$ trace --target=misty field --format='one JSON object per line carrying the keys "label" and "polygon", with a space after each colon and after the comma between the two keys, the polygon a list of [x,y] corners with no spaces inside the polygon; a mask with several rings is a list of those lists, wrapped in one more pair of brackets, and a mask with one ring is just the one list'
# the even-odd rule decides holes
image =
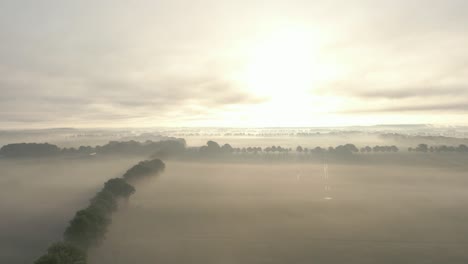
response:
{"label": "misty field", "polygon": [[113,158],[66,159],[58,158],[36,159],[10,159],[0,160],[0,216],[0,263],[11,264],[31,263],[44,252],[51,243],[61,239],[64,229],[77,210],[88,204],[89,200],[96,191],[101,188],[104,182],[109,178],[121,176],[129,167],[142,158]]}
{"label": "misty field", "polygon": [[168,162],[166,171],[160,178],[136,185],[137,192],[126,206],[114,215],[112,225],[102,246],[90,252],[90,264],[147,263],[340,263],[468,263],[468,227],[468,178],[463,170],[452,171],[445,169],[390,165],[378,166],[329,165],[327,179],[323,164],[213,164]]}

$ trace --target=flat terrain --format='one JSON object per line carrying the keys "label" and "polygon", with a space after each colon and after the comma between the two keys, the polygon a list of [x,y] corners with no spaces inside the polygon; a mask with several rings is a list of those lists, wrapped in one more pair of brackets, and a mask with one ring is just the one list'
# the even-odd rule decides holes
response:
{"label": "flat terrain", "polygon": [[120,176],[132,165],[142,158],[114,158],[64,159],[60,158],[38,159],[6,159],[0,160],[0,263],[9,264],[19,264],[32,263],[36,258],[44,253],[50,244],[61,239],[63,232],[76,211],[87,206],[91,197],[95,194],[96,190],[100,189],[107,179]]}
{"label": "flat terrain", "polygon": [[169,162],[165,173],[158,179],[136,185],[137,192],[131,199],[129,204],[114,215],[111,228],[103,245],[91,253],[91,264],[166,263],[217,263],[439,263],[468,263],[468,176],[465,171],[410,166],[386,165],[377,166],[329,165],[327,180],[323,165],[299,164],[264,165],[179,163]]}

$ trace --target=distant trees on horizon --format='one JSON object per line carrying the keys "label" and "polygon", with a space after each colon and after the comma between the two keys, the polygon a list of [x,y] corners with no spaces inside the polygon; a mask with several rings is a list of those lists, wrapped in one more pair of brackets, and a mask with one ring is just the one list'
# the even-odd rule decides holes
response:
{"label": "distant trees on horizon", "polygon": [[47,143],[14,143],[10,144],[0,147],[0,154],[9,157],[25,157],[44,156],[57,155],[61,153],[61,149],[58,146]]}
{"label": "distant trees on horizon", "polygon": [[363,153],[376,152],[374,153],[383,152],[399,152],[399,148],[397,146],[391,145],[393,146],[375,146],[371,148],[370,146],[366,146],[366,147],[360,149],[360,152]]}
{"label": "distant trees on horizon", "polygon": [[[153,158],[184,157],[194,157],[197,155],[209,157],[214,157],[219,155],[240,154],[281,154],[286,155],[292,153],[297,153],[298,155],[317,154],[322,154],[327,153],[333,155],[338,155],[380,153],[396,153],[401,151],[396,145],[385,145],[367,146],[359,148],[353,144],[346,144],[333,147],[324,148],[319,146],[313,147],[307,147],[299,145],[294,148],[276,145],[264,147],[254,146],[238,147],[234,147],[229,144],[221,145],[214,141],[210,140],[204,146],[196,147],[187,147],[185,140],[179,139],[155,142],[149,141],[142,142],[132,141],[117,142],[119,141],[111,141],[107,144],[93,147],[89,146],[81,146],[77,148],[59,148],[58,146],[47,143],[16,143],[6,145],[0,148],[0,157],[16,158],[21,157],[42,157],[64,155],[92,156],[93,155],[134,155],[149,156]],[[468,152],[468,147],[462,144],[457,146],[448,146],[444,145],[436,146],[432,146],[422,143],[414,147],[407,148],[407,152],[419,152],[423,153],[430,152],[440,153],[451,152],[464,153]]]}
{"label": "distant trees on horizon", "polygon": [[408,148],[409,153],[410,152],[421,152],[425,153],[430,152],[438,152],[436,153],[445,152],[451,152],[468,153],[468,148],[465,144],[461,144],[457,146],[448,146],[444,145],[436,146],[429,146],[426,144],[419,144],[418,146],[414,148],[412,147]]}
{"label": "distant trees on horizon", "polygon": [[[275,145],[262,148],[263,147],[250,147],[234,148],[228,144],[221,146],[216,142],[212,141],[208,141],[206,145],[198,148],[198,152],[202,155],[223,154],[227,153],[240,154],[257,154],[261,153],[266,154],[273,154],[277,153],[288,154],[293,152],[293,149],[289,147],[275,146]],[[373,147],[367,146],[360,149],[353,144],[345,144],[334,147],[323,148],[318,146],[314,148],[310,148],[299,145],[294,149],[296,153],[301,155],[310,154],[321,154],[323,153],[340,154],[367,153],[372,152],[397,152],[400,150],[395,146],[375,146]]]}
{"label": "distant trees on horizon", "polygon": [[105,145],[92,147],[93,146],[81,146],[77,148],[60,148],[55,145],[47,143],[14,143],[5,145],[0,148],[0,156],[9,157],[42,157],[62,155],[93,155],[97,154],[102,155],[110,155],[114,154],[129,155],[146,155],[144,156],[154,155],[161,157],[173,155],[185,151],[186,147],[186,143],[184,139],[180,139],[176,140],[170,140],[154,142],[152,141],[139,142],[135,141],[125,141],[121,142],[117,141],[111,141]]}

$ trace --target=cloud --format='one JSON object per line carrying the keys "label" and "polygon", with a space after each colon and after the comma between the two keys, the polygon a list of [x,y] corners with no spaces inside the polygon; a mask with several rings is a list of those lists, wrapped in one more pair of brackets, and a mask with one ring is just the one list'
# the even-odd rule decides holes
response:
{"label": "cloud", "polygon": [[130,80],[125,77],[118,79],[107,80],[101,77],[85,79],[77,82],[75,78],[68,79],[60,77],[55,82],[54,77],[36,75],[34,79],[27,78],[20,82],[5,80],[0,82],[0,86],[3,92],[0,98],[0,117],[3,122],[32,123],[63,121],[75,122],[120,120],[124,122],[133,119],[153,117],[162,120],[172,112],[178,112],[181,116],[185,114],[192,114],[193,109],[199,112],[210,113],[201,109],[215,109],[220,110],[230,105],[241,105],[262,103],[263,99],[249,94],[230,83],[216,76],[196,76],[192,77],[182,76],[161,76],[153,80],[138,79]]}
{"label": "cloud", "polygon": [[[0,47],[0,125],[25,126],[33,124],[50,126],[54,124],[67,125],[97,124],[108,125],[108,121],[125,123],[129,121],[144,119],[158,120],[159,124],[173,123],[194,112],[206,114],[208,119],[214,108],[220,111],[233,105],[248,105],[260,103],[264,100],[250,94],[227,78],[226,67],[232,67],[226,60],[212,55],[213,46],[203,45],[212,39],[191,32],[185,25],[175,23],[181,18],[181,14],[168,15],[160,10],[179,8],[171,3],[158,3],[151,1],[144,1],[130,7],[134,12],[129,12],[126,1],[109,4],[83,1],[79,3],[65,4],[59,1],[46,1],[39,5],[33,2],[5,2],[0,3],[0,32],[4,41]],[[186,14],[194,20],[204,14]],[[187,4],[185,8],[194,8],[198,5]]]}
{"label": "cloud", "polygon": [[377,108],[354,109],[344,110],[338,113],[354,114],[361,113],[387,113],[410,112],[425,112],[423,113],[432,112],[447,112],[454,113],[452,112],[460,113],[464,113],[468,112],[468,101],[463,102],[445,103],[426,103],[414,105],[403,105],[389,106]]}
{"label": "cloud", "polygon": [[[468,55],[450,47],[443,48],[436,44],[431,44],[434,53],[437,50],[444,51],[434,54],[426,51],[422,48],[407,48],[414,44],[401,46],[412,51],[393,50],[381,53],[370,62],[366,61],[367,57],[365,53],[363,61],[356,60],[353,70],[337,79],[330,82],[315,90],[315,94],[343,98],[343,101],[353,102],[342,107],[336,112],[363,116],[375,113],[389,113],[402,116],[417,115],[424,115],[431,116],[427,113],[438,113],[457,115],[461,113],[467,114],[467,102],[462,99],[468,98]],[[464,43],[468,44],[468,39],[457,44]],[[437,44],[438,39],[432,41]]]}
{"label": "cloud", "polygon": [[180,120],[212,120],[213,125],[223,117],[222,112],[227,111],[233,116],[238,116],[236,109],[250,112],[250,106],[264,103],[266,99],[260,98],[231,79],[236,74],[245,54],[236,52],[250,45],[248,40],[269,34],[278,25],[298,24],[305,28],[318,29],[317,41],[326,43],[317,51],[319,58],[318,69],[322,61],[344,71],[316,88],[314,93],[344,98],[348,101],[376,102],[366,107],[375,111],[422,112],[425,106],[447,112],[465,111],[457,99],[468,96],[468,55],[465,48],[468,44],[466,32],[468,2],[460,0],[373,1],[369,0],[344,1],[276,1],[265,6],[264,1],[236,2],[224,0],[206,0],[202,4],[191,1],[137,1],[130,6],[127,1],[85,1],[69,2],[49,0],[40,1],[8,1],[0,1],[0,33],[2,40],[0,47],[0,125],[25,126],[31,124],[49,126],[71,126],[87,124],[108,125],[152,119],[157,125],[176,124]]}
{"label": "cloud", "polygon": [[397,89],[392,88],[390,89],[361,90],[355,89],[357,90],[348,91],[348,93],[343,92],[344,95],[357,97],[365,99],[395,99],[420,98],[447,97],[451,97],[468,96],[468,82],[466,85],[444,86],[437,86],[413,87],[412,86],[406,87],[400,87]]}

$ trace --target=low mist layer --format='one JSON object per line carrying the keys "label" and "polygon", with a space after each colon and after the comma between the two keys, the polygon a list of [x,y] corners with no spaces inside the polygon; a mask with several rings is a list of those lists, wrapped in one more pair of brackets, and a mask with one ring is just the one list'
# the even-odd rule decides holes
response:
{"label": "low mist layer", "polygon": [[128,208],[117,213],[105,243],[90,256],[90,263],[96,264],[143,263],[378,263],[466,263],[468,256],[465,249],[468,242],[467,214],[466,209],[468,180],[463,172],[432,168],[395,166],[375,166],[329,165],[326,173],[323,165],[303,164],[259,165],[178,163],[169,163],[165,175],[160,181],[143,186],[132,199]]}
{"label": "low mist layer", "polygon": [[31,263],[44,252],[50,244],[61,239],[63,232],[69,221],[76,211],[89,203],[89,199],[99,190],[107,179],[120,176],[132,165],[138,162],[142,157],[78,159],[49,158],[45,159],[10,159],[0,160],[0,184],[1,188],[0,197],[0,204],[2,219],[0,226],[0,263],[18,264]]}
{"label": "low mist layer", "polygon": [[111,216],[118,208],[119,200],[123,199],[127,201],[131,195],[135,193],[135,188],[128,183],[158,174],[164,170],[165,165],[160,159],[141,161],[131,168],[124,174],[122,178],[113,178],[105,182],[103,187],[90,201],[89,206],[78,211],[69,223],[63,235],[63,240],[56,242],[48,248],[46,253],[36,260],[34,264],[86,264],[88,251],[92,247],[99,246],[104,239],[108,228],[111,223]]}

